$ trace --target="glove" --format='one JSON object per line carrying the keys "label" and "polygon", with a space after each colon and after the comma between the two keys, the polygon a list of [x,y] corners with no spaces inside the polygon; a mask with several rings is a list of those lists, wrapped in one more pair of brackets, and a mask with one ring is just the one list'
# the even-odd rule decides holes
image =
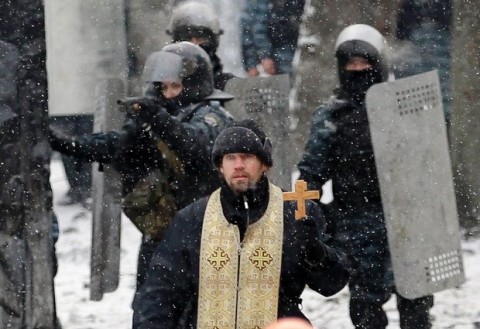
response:
{"label": "glove", "polygon": [[309,270],[316,270],[321,266],[326,254],[326,248],[320,238],[316,223],[314,219],[307,217],[307,218],[295,221],[294,226],[294,238],[300,250],[300,258]]}
{"label": "glove", "polygon": [[71,151],[75,146],[75,141],[73,137],[67,135],[61,131],[52,126],[49,126],[48,133],[48,139],[51,146],[53,150],[58,151],[63,153],[70,150]]}
{"label": "glove", "polygon": [[146,97],[147,98],[142,98],[140,101],[133,105],[134,112],[138,114],[139,118],[145,123],[151,124],[152,119],[161,109],[162,108],[160,103],[159,102],[156,98],[152,98]]}
{"label": "glove", "polygon": [[132,118],[128,118],[125,122],[122,127],[122,131],[124,132],[123,138],[124,137],[123,143],[127,143],[131,141],[137,141],[143,130],[141,127],[141,123],[137,122],[139,121]]}

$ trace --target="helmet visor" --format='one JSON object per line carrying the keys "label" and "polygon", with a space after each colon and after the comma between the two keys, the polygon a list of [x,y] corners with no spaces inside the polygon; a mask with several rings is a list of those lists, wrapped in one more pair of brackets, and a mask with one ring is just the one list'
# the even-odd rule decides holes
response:
{"label": "helmet visor", "polygon": [[156,82],[167,82],[165,81],[181,83],[185,77],[192,74],[196,70],[196,65],[193,61],[185,59],[178,55],[173,53],[163,51],[159,51],[152,54],[148,57],[142,75],[142,79],[145,83]]}

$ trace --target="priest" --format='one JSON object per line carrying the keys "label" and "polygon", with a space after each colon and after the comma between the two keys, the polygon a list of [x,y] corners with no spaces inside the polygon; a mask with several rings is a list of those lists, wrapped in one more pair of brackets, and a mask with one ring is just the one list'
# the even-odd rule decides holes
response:
{"label": "priest", "polygon": [[306,318],[301,311],[301,295],[306,286],[325,296],[334,295],[346,285],[349,275],[343,254],[328,245],[325,220],[317,203],[311,200],[317,194],[306,190],[303,182],[299,191],[285,193],[269,181],[266,174],[272,166],[272,144],[258,125],[253,120],[243,120],[222,131],[215,141],[212,154],[213,162],[223,178],[223,185],[209,196],[199,200],[178,212],[151,262],[146,282],[137,293],[134,300],[133,328],[138,329],[200,328],[205,329],[263,328],[283,317]]}

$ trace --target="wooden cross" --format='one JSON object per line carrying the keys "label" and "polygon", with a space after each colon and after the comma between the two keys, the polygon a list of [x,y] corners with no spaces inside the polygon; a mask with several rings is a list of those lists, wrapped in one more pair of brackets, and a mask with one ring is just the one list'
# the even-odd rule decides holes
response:
{"label": "wooden cross", "polygon": [[307,183],[302,180],[298,180],[295,184],[295,192],[283,192],[283,201],[297,201],[297,208],[295,211],[295,219],[298,220],[305,218],[306,215],[305,200],[320,199],[320,194],[318,190],[307,191]]}

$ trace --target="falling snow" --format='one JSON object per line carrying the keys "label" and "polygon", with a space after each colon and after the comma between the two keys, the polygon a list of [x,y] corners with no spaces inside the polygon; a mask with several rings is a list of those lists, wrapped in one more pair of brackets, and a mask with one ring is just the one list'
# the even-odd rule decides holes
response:
{"label": "falling snow", "polygon": [[[68,206],[59,206],[55,204],[55,211],[59,219],[60,237],[56,245],[59,262],[59,270],[55,279],[56,299],[58,316],[64,329],[81,329],[130,328],[132,313],[131,304],[135,289],[136,261],[141,235],[129,220],[124,216],[122,220],[120,279],[119,287],[115,292],[105,294],[101,301],[89,301],[91,228],[91,213],[78,205]],[[435,305],[432,311],[433,321],[433,328],[466,329],[480,328],[480,248],[480,240],[462,241],[462,246],[467,283],[456,289],[452,289],[435,294]],[[348,315],[348,288],[331,297],[325,298],[307,289],[303,295],[303,310],[317,329],[344,329],[353,328]],[[51,181],[55,200],[61,197],[69,190],[61,162],[54,157],[51,169]],[[393,298],[385,305],[389,318],[389,329],[399,328],[395,302]]]}

